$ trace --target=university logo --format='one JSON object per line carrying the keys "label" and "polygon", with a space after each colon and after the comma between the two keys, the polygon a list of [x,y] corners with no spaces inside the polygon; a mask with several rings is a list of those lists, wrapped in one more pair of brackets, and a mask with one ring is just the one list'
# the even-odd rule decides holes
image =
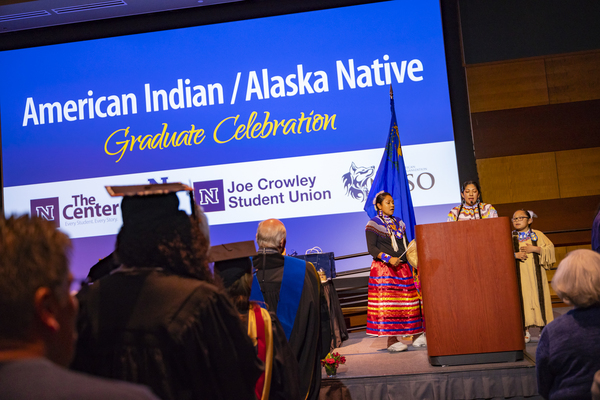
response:
{"label": "university logo", "polygon": [[223,180],[212,180],[214,181],[193,182],[194,190],[194,195],[196,203],[202,206],[205,212],[224,211],[225,207],[223,184]]}
{"label": "university logo", "polygon": [[60,219],[59,200],[57,196],[52,198],[38,199],[34,199],[30,201],[30,215],[35,217],[39,217],[45,219],[49,221],[53,221],[57,227],[60,227]]}
{"label": "university logo", "polygon": [[362,167],[364,166],[357,167],[353,161],[348,172],[341,177],[346,191],[346,195],[362,202],[365,201],[368,196],[371,184],[373,180],[373,176],[375,173],[375,166],[367,167]]}

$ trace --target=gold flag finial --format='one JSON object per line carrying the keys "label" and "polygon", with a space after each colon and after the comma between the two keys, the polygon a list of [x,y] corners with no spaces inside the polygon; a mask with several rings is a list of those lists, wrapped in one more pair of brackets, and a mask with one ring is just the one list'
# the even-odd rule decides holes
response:
{"label": "gold flag finial", "polygon": [[393,91],[391,83],[390,86],[390,99],[393,100]]}

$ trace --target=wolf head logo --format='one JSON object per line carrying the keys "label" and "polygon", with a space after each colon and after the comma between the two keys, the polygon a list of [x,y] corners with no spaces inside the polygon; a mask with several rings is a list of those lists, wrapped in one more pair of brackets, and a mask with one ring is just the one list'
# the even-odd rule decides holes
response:
{"label": "wolf head logo", "polygon": [[373,176],[375,172],[375,166],[367,167],[357,167],[353,161],[352,163],[349,172],[343,175],[342,178],[347,195],[362,202],[365,201],[368,195]]}

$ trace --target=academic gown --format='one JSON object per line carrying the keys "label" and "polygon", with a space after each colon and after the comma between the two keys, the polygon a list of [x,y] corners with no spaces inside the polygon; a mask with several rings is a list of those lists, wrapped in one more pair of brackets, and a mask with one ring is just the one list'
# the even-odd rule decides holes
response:
{"label": "academic gown", "polygon": [[149,385],[162,400],[208,399],[254,399],[254,386],[263,368],[237,312],[224,292],[207,282],[175,275],[160,269],[130,269],[123,272],[114,272],[86,288],[80,296],[80,314],[78,320],[79,339],[72,368],[91,374]]}
{"label": "academic gown", "polygon": [[[270,379],[271,384],[268,398],[271,400],[294,400],[305,399],[300,397],[300,390],[298,380],[299,372],[298,363],[285,335],[284,331],[275,313],[264,309],[260,309],[269,315],[271,324],[273,353],[272,356],[272,371]],[[245,326],[249,325],[248,312],[241,315]]]}
{"label": "academic gown", "polygon": [[[298,309],[290,337],[289,342],[298,362],[300,374],[299,376],[301,399],[318,399],[321,382],[321,367],[320,360],[328,354],[331,337],[329,314],[326,301],[320,280],[312,264],[306,262],[306,267],[303,291],[301,295]],[[259,254],[253,258],[253,265],[257,269],[256,276],[263,292],[264,299],[270,311],[276,312],[279,300],[279,296],[283,274],[284,257],[280,254]],[[263,269],[263,258],[266,264]]]}

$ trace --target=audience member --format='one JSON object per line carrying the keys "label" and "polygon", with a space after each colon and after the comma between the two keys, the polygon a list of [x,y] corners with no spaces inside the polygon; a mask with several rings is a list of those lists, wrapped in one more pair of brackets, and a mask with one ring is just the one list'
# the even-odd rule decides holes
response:
{"label": "audience member", "polygon": [[556,261],[554,245],[542,232],[531,228],[533,218],[538,216],[530,210],[517,210],[513,215],[512,221],[514,229],[513,234],[513,244],[519,280],[520,280],[525,332],[525,342],[529,343],[531,337],[529,327],[543,327],[553,320],[553,315],[551,299],[546,271],[550,269]]}
{"label": "audience member", "polygon": [[[216,286],[207,264],[208,238],[205,227],[198,225],[205,220],[189,216],[179,209],[179,201],[175,193],[125,197],[121,205],[123,224],[117,238],[116,254],[121,266],[89,286],[82,298],[78,327],[80,337],[73,368],[97,375],[148,384],[163,400],[202,399],[253,399],[255,383],[262,371],[262,366],[234,308],[223,289]],[[147,185],[132,193],[153,191]],[[159,184],[155,186],[158,193],[164,193]]]}
{"label": "audience member", "polygon": [[[252,282],[252,261],[249,257],[256,254],[254,241],[249,241],[211,247],[211,260],[215,261],[214,267],[215,273],[221,277],[231,299],[236,307],[259,356],[265,365],[265,371],[257,383],[256,390],[257,399],[282,400],[291,400],[300,399],[298,380],[299,373],[298,364],[275,313],[262,308],[257,302],[249,301]],[[220,251],[225,247],[227,251]],[[212,256],[217,253],[217,257]]]}
{"label": "audience member", "polygon": [[408,264],[408,247],[406,237],[406,227],[402,220],[393,216],[394,210],[394,200],[389,193],[382,191],[377,194],[373,202],[377,215],[366,224],[365,231],[368,251],[372,257],[368,288],[367,335],[379,337],[387,337],[386,346],[387,350],[392,353],[406,351],[409,346],[399,341],[398,336],[412,336],[414,347],[423,347],[427,344],[425,334],[421,296],[419,290],[416,264]]}
{"label": "audience member", "polygon": [[600,370],[599,370],[595,373],[591,391],[592,395],[592,400],[600,400]]}
{"label": "audience member", "polygon": [[552,286],[560,298],[567,304],[573,305],[574,309],[548,324],[542,332],[536,353],[536,368],[539,392],[545,399],[590,399],[592,385],[596,371],[600,370],[600,254],[590,250],[574,250],[559,265],[552,282]]}
{"label": "audience member", "polygon": [[39,399],[74,399],[99,400],[103,399],[144,400],[156,400],[155,396],[145,387],[128,383],[97,378],[70,371],[65,368],[71,360],[76,339],[75,322],[77,311],[77,302],[70,294],[71,277],[66,252],[71,243],[65,235],[57,231],[53,223],[40,219],[23,216],[6,219],[0,216],[0,398],[4,400]]}
{"label": "audience member", "polygon": [[596,251],[596,252],[600,253],[600,206],[599,204],[596,214],[592,227],[592,235],[591,240],[592,250]]}
{"label": "audience member", "polygon": [[256,236],[259,252],[253,259],[253,264],[256,270],[252,285],[251,300],[265,302],[272,311],[276,312],[298,362],[300,371],[299,379],[301,399],[318,399],[321,381],[321,369],[320,360],[328,354],[331,337],[329,314],[319,276],[312,264],[292,257],[285,256],[286,230],[282,221],[270,219],[259,224]]}

